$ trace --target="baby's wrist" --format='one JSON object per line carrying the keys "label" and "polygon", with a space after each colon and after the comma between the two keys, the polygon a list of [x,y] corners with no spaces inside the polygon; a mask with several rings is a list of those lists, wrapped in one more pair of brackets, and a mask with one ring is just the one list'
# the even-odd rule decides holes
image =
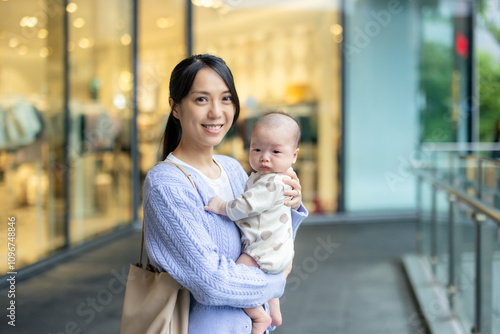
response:
{"label": "baby's wrist", "polygon": [[226,207],[227,207],[227,203],[226,201],[222,201],[220,205],[219,211],[220,209],[221,214],[227,216],[227,212]]}

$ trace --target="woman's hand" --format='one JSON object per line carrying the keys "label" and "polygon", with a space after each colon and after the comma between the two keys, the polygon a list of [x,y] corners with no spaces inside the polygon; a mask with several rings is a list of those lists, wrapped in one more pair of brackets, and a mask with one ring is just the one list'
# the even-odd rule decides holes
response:
{"label": "woman's hand", "polygon": [[300,206],[302,201],[301,196],[301,187],[300,182],[296,173],[291,169],[290,169],[283,173],[283,174],[292,178],[290,179],[284,179],[284,182],[293,188],[284,192],[284,196],[292,196],[292,199],[284,202],[284,204],[291,207],[292,209],[297,210]]}

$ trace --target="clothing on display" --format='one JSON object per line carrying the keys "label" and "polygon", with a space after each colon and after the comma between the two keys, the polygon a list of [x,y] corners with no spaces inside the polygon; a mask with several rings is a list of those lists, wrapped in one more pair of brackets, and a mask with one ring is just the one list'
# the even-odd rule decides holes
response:
{"label": "clothing on display", "polygon": [[43,119],[39,110],[31,103],[20,97],[8,97],[10,98],[0,99],[0,149],[14,151],[19,148],[33,143],[39,137],[43,130]]}

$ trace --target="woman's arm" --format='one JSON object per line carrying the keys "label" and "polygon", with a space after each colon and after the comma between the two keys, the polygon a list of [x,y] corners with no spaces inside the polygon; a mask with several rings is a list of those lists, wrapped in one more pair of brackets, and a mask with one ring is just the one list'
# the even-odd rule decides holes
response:
{"label": "woman's arm", "polygon": [[299,227],[302,222],[308,215],[309,214],[307,209],[301,204],[299,208],[296,210],[291,210],[292,225],[293,233],[293,239],[295,239],[296,233]]}
{"label": "woman's arm", "polygon": [[145,187],[144,217],[145,223],[145,238],[149,255],[152,263],[167,271],[181,284],[187,288],[200,303],[212,305],[226,305],[236,307],[253,307],[261,305],[270,299],[281,296],[284,289],[285,282],[283,274],[273,275],[264,274],[260,269],[237,264],[233,261],[220,253],[204,225],[207,220],[214,219],[213,224],[207,223],[215,229],[220,222],[215,221],[219,217],[204,211],[203,205],[197,192],[188,184],[180,181],[173,176],[161,180],[162,185],[152,185],[153,181],[149,182]]}

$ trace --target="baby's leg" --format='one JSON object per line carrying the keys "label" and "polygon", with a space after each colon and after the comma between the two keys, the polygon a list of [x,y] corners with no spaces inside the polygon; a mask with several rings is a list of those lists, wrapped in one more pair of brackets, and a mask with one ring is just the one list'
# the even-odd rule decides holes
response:
{"label": "baby's leg", "polygon": [[[267,328],[271,325],[272,320],[270,316],[266,312],[263,307],[259,306],[254,308],[245,308],[243,309],[249,316],[252,320],[252,329],[251,334],[260,334],[264,333]],[[259,267],[258,263],[250,256],[245,253],[241,254],[236,263],[254,267]]]}
{"label": "baby's leg", "polygon": [[259,268],[259,266],[255,259],[253,258],[249,255],[243,252],[237,260],[236,263],[240,264],[244,264],[248,266],[255,267]]}
{"label": "baby's leg", "polygon": [[281,326],[282,322],[282,317],[280,309],[280,305],[279,298],[275,298],[273,299],[272,299],[268,302],[270,310],[270,315],[272,319],[272,321],[271,325],[274,326]]}
{"label": "baby's leg", "polygon": [[251,334],[263,334],[266,330],[271,324],[272,320],[270,316],[266,312],[263,307],[259,306],[254,308],[245,308],[243,309],[252,320],[252,329]]}

